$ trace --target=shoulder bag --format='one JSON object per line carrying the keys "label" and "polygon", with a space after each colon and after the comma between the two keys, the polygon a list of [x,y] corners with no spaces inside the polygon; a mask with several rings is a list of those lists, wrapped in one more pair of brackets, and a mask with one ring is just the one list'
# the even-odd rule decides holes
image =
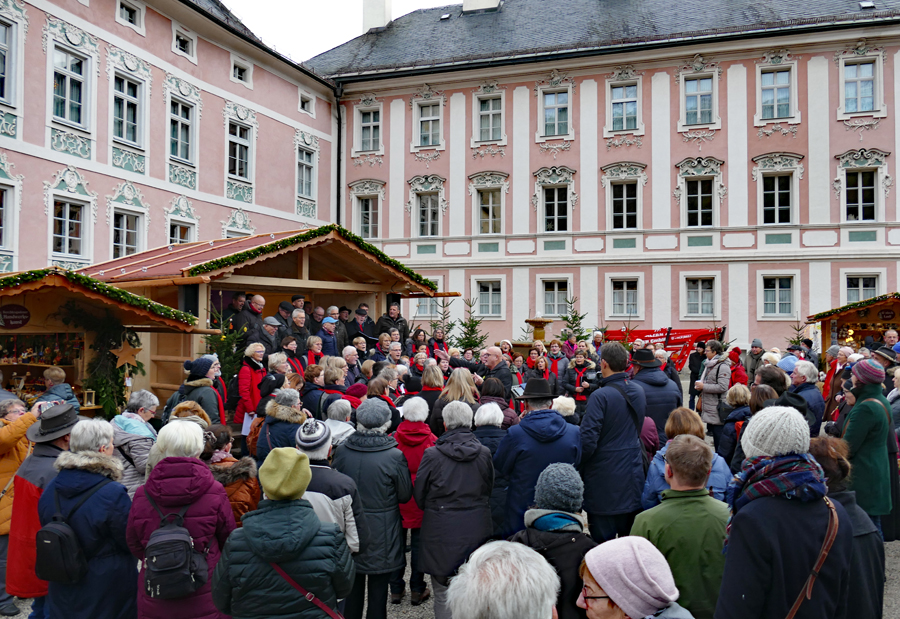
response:
{"label": "shoulder bag", "polygon": [[649,469],[650,461],[649,456],[640,438],[642,430],[636,410],[627,395],[624,389],[618,383],[610,383],[611,388],[612,387],[620,393],[625,401],[631,417],[636,429],[638,437],[638,445],[640,448],[642,456],[643,470],[645,477]]}
{"label": "shoulder bag", "polygon": [[811,599],[814,583],[823,565],[834,542],[838,531],[839,519],[835,508],[832,502],[827,496],[823,498],[829,510],[829,521],[828,526],[823,544],[817,559],[799,595],[795,601],[788,614],[785,619],[793,619],[805,599]]}
{"label": "shoulder bag", "polygon": [[329,607],[312,593],[308,591],[291,578],[280,566],[273,562],[268,564],[287,582],[302,595],[305,599],[313,604],[328,615],[332,619],[344,619],[343,615]]}

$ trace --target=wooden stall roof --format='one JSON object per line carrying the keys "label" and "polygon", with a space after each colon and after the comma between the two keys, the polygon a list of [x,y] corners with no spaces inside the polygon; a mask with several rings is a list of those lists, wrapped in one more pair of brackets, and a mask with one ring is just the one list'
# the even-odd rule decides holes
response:
{"label": "wooden stall roof", "polygon": [[209,281],[229,275],[237,269],[293,251],[306,248],[316,248],[310,268],[328,269],[329,275],[351,281],[378,283],[398,281],[406,284],[406,292],[424,296],[434,296],[436,288],[433,282],[388,256],[358,236],[335,224],[318,228],[268,233],[244,237],[222,239],[164,246],[88,267],[78,272],[114,285],[129,282],[150,282],[154,280],[168,280],[174,285]]}
{"label": "wooden stall roof", "polygon": [[893,305],[900,300],[900,292],[893,292],[870,298],[859,302],[848,304],[844,306],[809,316],[807,319],[807,324],[819,322],[825,319],[836,319],[861,309],[886,305]]}
{"label": "wooden stall roof", "polygon": [[81,274],[56,267],[8,274],[0,278],[0,298],[13,299],[24,294],[53,296],[50,300],[56,308],[69,300],[94,302],[105,307],[125,325],[139,325],[150,326],[178,332],[193,332],[197,319],[192,315],[117,288]]}

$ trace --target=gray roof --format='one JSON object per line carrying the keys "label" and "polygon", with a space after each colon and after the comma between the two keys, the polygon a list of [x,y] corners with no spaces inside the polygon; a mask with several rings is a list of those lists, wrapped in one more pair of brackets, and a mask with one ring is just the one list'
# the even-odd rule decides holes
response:
{"label": "gray roof", "polygon": [[674,43],[706,37],[721,38],[784,30],[838,27],[844,23],[900,20],[900,0],[875,0],[875,9],[860,9],[859,0],[815,0],[808,2],[784,0],[550,0],[505,0],[498,11],[463,14],[461,4],[418,10],[394,20],[383,30],[370,32],[309,60],[307,64],[320,74],[350,82],[351,75],[388,69],[437,70],[454,64],[492,62],[524,55],[544,57],[564,52],[596,54],[621,50],[640,45]]}
{"label": "gray roof", "polygon": [[260,39],[230,11],[224,3],[219,0],[189,0],[189,4],[207,13],[211,16],[247,37],[260,41]]}

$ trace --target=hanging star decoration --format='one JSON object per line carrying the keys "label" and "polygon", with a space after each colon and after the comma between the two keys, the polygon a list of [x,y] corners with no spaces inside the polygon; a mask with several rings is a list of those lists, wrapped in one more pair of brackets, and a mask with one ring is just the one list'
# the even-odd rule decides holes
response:
{"label": "hanging star decoration", "polygon": [[120,367],[126,364],[134,366],[137,366],[136,356],[143,348],[133,348],[126,338],[118,349],[111,349],[110,353],[117,357],[118,361],[116,367]]}

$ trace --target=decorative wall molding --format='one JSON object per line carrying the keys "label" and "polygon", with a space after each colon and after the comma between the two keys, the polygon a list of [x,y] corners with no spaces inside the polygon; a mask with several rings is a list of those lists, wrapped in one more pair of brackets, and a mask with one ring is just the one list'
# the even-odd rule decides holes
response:
{"label": "decorative wall molding", "polygon": [[634,66],[630,64],[615,66],[612,72],[608,75],[608,79],[614,81],[621,81],[633,79],[639,76],[643,75],[643,71],[635,70]]}
{"label": "decorative wall molding", "polygon": [[360,167],[367,163],[370,167],[374,167],[377,164],[379,167],[383,165],[383,157],[369,154],[369,155],[360,156],[360,157],[351,158],[352,164],[356,167]]}
{"label": "decorative wall molding", "polygon": [[856,58],[858,57],[879,54],[884,61],[885,57],[885,50],[881,47],[875,47],[869,44],[865,38],[861,38],[853,44],[849,45],[843,50],[835,52],[833,59],[836,65],[840,66],[841,59]]}
{"label": "decorative wall molding", "polygon": [[495,171],[486,171],[473,174],[469,176],[469,194],[475,196],[478,190],[487,189],[501,189],[504,193],[508,194],[510,185],[509,180],[509,175],[503,172]]}
{"label": "decorative wall molding", "polygon": [[835,156],[839,163],[839,167],[844,168],[869,168],[882,166],[886,165],[886,159],[891,153],[875,148],[868,149],[864,148],[856,150],[849,150],[841,154]]}
{"label": "decorative wall molding", "polygon": [[574,79],[567,74],[556,69],[553,69],[550,73],[547,79],[541,80],[537,82],[534,88],[534,93],[536,97],[539,95],[541,89],[547,87],[554,88],[564,86],[570,86],[574,94],[576,87]]}
{"label": "decorative wall molding", "polygon": [[[98,38],[63,20],[47,14],[42,36],[42,46],[44,54],[48,52],[50,41],[55,40],[62,42],[86,54],[99,58],[100,51]],[[99,62],[96,68],[98,77],[100,73]]]}
{"label": "decorative wall molding", "polygon": [[476,147],[472,149],[473,153],[472,154],[473,159],[477,159],[479,157],[482,159],[488,155],[492,158],[499,155],[501,158],[505,157],[505,148],[499,148],[492,145],[481,145],[483,146]]}
{"label": "decorative wall molding", "polygon": [[92,140],[88,137],[54,128],[51,128],[51,135],[50,146],[52,150],[84,159],[91,159]]}
{"label": "decorative wall molding", "polygon": [[200,218],[194,211],[192,203],[185,195],[179,195],[172,199],[170,208],[164,210],[165,214],[170,217],[176,217],[195,221],[199,221]]}
{"label": "decorative wall molding", "polygon": [[348,200],[352,203],[354,198],[373,195],[377,196],[382,203],[385,198],[385,190],[386,182],[374,179],[363,179],[349,183]]}
{"label": "decorative wall molding", "polygon": [[569,151],[571,147],[571,141],[564,141],[561,143],[551,143],[545,142],[540,145],[540,152],[543,154],[551,153],[555,161],[558,154],[564,151]]}
{"label": "decorative wall molding", "polygon": [[168,178],[169,182],[183,186],[194,190],[198,187],[196,181],[197,175],[196,171],[190,168],[169,162],[169,173]]}
{"label": "decorative wall molding", "polygon": [[27,15],[27,11],[24,3],[19,0],[0,0],[0,15],[8,18],[21,24],[23,31],[23,37],[27,35],[29,21]]}
{"label": "decorative wall molding", "polygon": [[258,123],[256,111],[242,105],[230,101],[226,101],[223,111],[223,121],[227,134],[228,123],[233,120],[252,127],[255,142],[258,138]]}
{"label": "decorative wall molding", "polygon": [[359,105],[366,106],[372,106],[377,104],[378,100],[375,93],[366,93],[361,96],[359,101]]}
{"label": "decorative wall molding", "polygon": [[756,61],[758,64],[779,65],[797,60],[801,57],[799,56],[794,56],[786,49],[783,48],[779,49],[773,49],[765,52],[762,58]]}
{"label": "decorative wall molding", "polygon": [[498,81],[494,79],[488,79],[483,81],[479,87],[473,90],[473,94],[477,95],[494,94],[502,90],[506,90],[506,88],[499,85]]}
{"label": "decorative wall molding", "polygon": [[317,218],[317,208],[315,202],[305,200],[301,198],[297,198],[295,212],[295,214],[302,217],[313,218]]}
{"label": "decorative wall molding", "polygon": [[107,226],[111,226],[112,222],[113,212],[116,204],[122,204],[141,211],[146,215],[146,225],[150,224],[150,213],[149,206],[139,188],[129,181],[124,181],[117,186],[114,191],[112,196],[106,196],[107,211],[106,216]]}
{"label": "decorative wall molding", "polygon": [[222,236],[226,237],[228,231],[236,231],[253,235],[257,229],[252,226],[249,215],[243,209],[239,208],[232,211],[228,219],[221,222],[222,226]]}
{"label": "decorative wall molding", "polygon": [[226,183],[226,198],[252,204],[253,200],[253,186],[248,184],[227,180]]}
{"label": "decorative wall molding", "polygon": [[439,150],[434,152],[418,152],[414,153],[414,157],[416,161],[420,162],[425,164],[426,169],[430,169],[430,163],[436,161],[440,159],[441,152]]}
{"label": "decorative wall molding", "polygon": [[698,150],[702,150],[702,146],[704,142],[712,142],[716,135],[716,130],[697,129],[686,131],[681,133],[683,143],[690,143],[692,142],[698,145]]}
{"label": "decorative wall molding", "polygon": [[98,196],[97,192],[91,191],[88,186],[88,182],[79,170],[73,166],[69,165],[56,173],[51,181],[44,181],[45,215],[50,217],[53,201],[53,194],[58,193],[66,194],[90,203],[93,222],[96,223],[97,219]]}
{"label": "decorative wall molding", "polygon": [[626,180],[638,180],[642,186],[646,186],[648,182],[649,178],[646,172],[646,165],[641,163],[633,162],[619,162],[601,167],[601,184],[603,188],[607,188],[611,182]]}
{"label": "decorative wall molding", "polygon": [[861,143],[865,132],[871,130],[873,131],[878,129],[880,122],[880,118],[855,118],[851,119],[842,120],[846,131],[857,131],[859,134],[859,140]]}
{"label": "decorative wall molding", "polygon": [[606,139],[606,148],[608,152],[613,148],[636,146],[637,148],[641,148],[643,144],[642,136],[626,135],[618,135],[614,137]]}
{"label": "decorative wall molding", "polygon": [[195,105],[197,112],[198,122],[202,116],[202,99],[201,90],[193,84],[185,80],[183,80],[167,72],[163,87],[165,96],[173,95],[186,100]]}
{"label": "decorative wall molding", "polygon": [[0,178],[17,186],[16,197],[16,202],[14,207],[16,212],[21,212],[23,195],[22,188],[24,180],[24,175],[20,174],[15,174],[13,171],[15,164],[9,161],[7,153],[0,151]]}
{"label": "decorative wall molding", "polygon": [[143,81],[147,91],[148,98],[152,97],[152,73],[150,65],[148,62],[130,53],[112,45],[107,45],[107,63],[106,68],[108,81],[112,82],[114,77],[114,73],[116,69],[126,72],[138,77]]}
{"label": "decorative wall molding", "polygon": [[798,129],[799,124],[789,124],[783,125],[780,123],[775,123],[770,125],[759,127],[757,134],[758,138],[769,137],[776,134],[786,136],[790,135],[795,139]]}
{"label": "decorative wall molding", "polygon": [[112,166],[135,173],[146,174],[146,160],[145,156],[132,151],[113,146],[112,151]]}
{"label": "decorative wall molding", "polygon": [[577,206],[578,196],[574,190],[574,176],[576,171],[566,166],[554,166],[550,167],[544,167],[538,170],[534,174],[535,178],[534,193],[532,197],[532,206],[536,212],[541,199],[541,192],[544,186],[556,186],[567,185],[569,201],[573,210]]}
{"label": "decorative wall molding", "polygon": [[16,115],[5,111],[0,114],[0,134],[9,136],[15,138],[17,135],[18,119]]}
{"label": "decorative wall molding", "polygon": [[701,54],[696,54],[692,59],[679,66],[675,72],[674,77],[677,81],[684,75],[698,73],[710,73],[714,72],[721,78],[723,70],[718,61],[713,61]]}
{"label": "decorative wall molding", "polygon": [[714,177],[717,185],[717,192],[719,199],[718,207],[722,208],[728,190],[722,180],[722,174],[721,167],[725,162],[712,157],[698,157],[696,158],[687,158],[675,165],[679,169],[677,185],[673,192],[673,196],[680,208],[683,191],[683,185],[685,180],[695,177]]}
{"label": "decorative wall molding", "polygon": [[418,175],[408,180],[409,188],[409,199],[406,205],[407,213],[412,213],[415,207],[416,196],[420,193],[437,193],[439,197],[439,205],[442,213],[445,213],[448,207],[448,203],[445,198],[445,190],[444,185],[447,180],[437,175]]}
{"label": "decorative wall molding", "polygon": [[440,99],[443,106],[446,106],[446,97],[444,97],[444,91],[435,90],[427,83],[417,89],[409,101],[409,107],[412,108],[416,101],[428,101]]}
{"label": "decorative wall molding", "polygon": [[804,167],[800,162],[804,156],[800,154],[777,152],[762,155],[752,158],[752,162],[758,164],[752,168],[751,175],[753,181],[757,182],[762,175],[767,172],[796,171],[799,179],[803,179]]}

